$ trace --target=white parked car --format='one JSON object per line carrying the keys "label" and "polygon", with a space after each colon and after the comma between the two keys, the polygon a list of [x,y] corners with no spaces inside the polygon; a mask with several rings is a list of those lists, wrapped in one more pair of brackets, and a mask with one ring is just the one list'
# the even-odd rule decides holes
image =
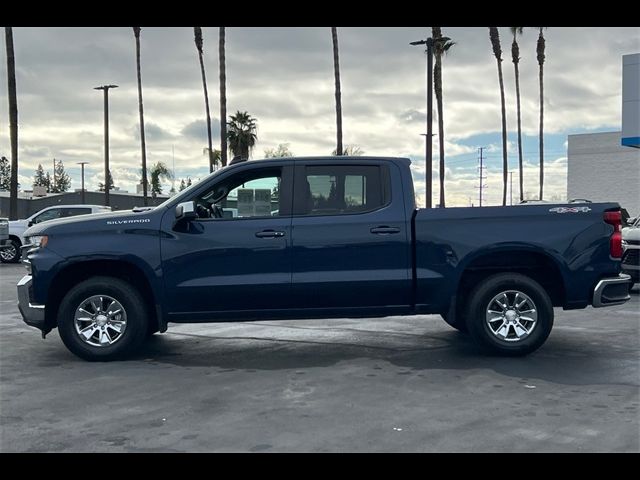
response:
{"label": "white parked car", "polygon": [[[634,283],[640,283],[640,215],[627,227],[622,229],[622,243],[624,251],[622,261],[622,272],[631,276]],[[633,284],[631,284],[630,289],[633,288]]]}
{"label": "white parked car", "polygon": [[21,247],[26,243],[23,234],[30,226],[46,221],[86,214],[111,212],[111,207],[107,207],[98,205],[58,205],[45,208],[25,219],[12,221],[9,222],[9,240],[4,247],[0,248],[0,261],[4,263],[14,263],[19,261],[21,254]]}

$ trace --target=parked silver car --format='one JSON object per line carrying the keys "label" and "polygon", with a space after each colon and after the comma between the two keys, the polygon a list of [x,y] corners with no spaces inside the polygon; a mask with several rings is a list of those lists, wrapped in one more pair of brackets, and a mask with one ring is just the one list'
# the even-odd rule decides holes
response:
{"label": "parked silver car", "polygon": [[[640,283],[640,217],[637,217],[631,226],[622,229],[622,243],[624,251],[622,261],[622,272],[630,275],[634,283]],[[632,283],[630,288],[634,288]]]}
{"label": "parked silver car", "polygon": [[46,221],[80,215],[110,212],[112,207],[96,205],[55,205],[43,209],[37,212],[26,219],[11,221],[9,223],[9,239],[6,246],[0,249],[0,261],[4,263],[14,263],[19,261],[21,254],[21,248],[25,243],[24,232],[31,226]]}

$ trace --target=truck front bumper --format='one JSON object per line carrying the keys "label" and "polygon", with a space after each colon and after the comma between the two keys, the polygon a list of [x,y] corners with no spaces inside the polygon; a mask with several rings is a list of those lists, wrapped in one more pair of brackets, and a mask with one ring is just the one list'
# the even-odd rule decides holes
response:
{"label": "truck front bumper", "polygon": [[18,307],[25,323],[30,326],[38,328],[44,332],[45,330],[45,306],[32,303],[31,293],[32,277],[31,275],[26,275],[17,283],[18,299]]}
{"label": "truck front bumper", "polygon": [[630,299],[629,290],[629,286],[631,283],[631,276],[624,274],[619,274],[619,276],[602,279],[598,282],[594,290],[592,305],[596,308],[623,304]]}

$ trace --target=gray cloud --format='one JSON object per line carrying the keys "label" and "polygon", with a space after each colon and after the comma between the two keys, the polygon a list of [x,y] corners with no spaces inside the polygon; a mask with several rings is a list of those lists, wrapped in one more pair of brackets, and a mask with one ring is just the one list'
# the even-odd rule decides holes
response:
{"label": "gray cloud", "polygon": [[[55,156],[71,166],[75,161],[88,160],[91,171],[99,174],[102,157],[102,94],[92,88],[108,82],[120,85],[110,95],[111,159],[124,188],[135,188],[124,171],[139,163],[139,142],[135,132],[138,120],[134,38],[130,27],[62,28],[15,28],[14,33],[19,101],[21,155],[20,176],[31,177],[38,162]],[[335,129],[333,70],[330,28],[228,27],[227,32],[228,111],[247,110],[258,119],[259,135],[256,156],[280,143],[289,143],[297,155],[325,154],[334,149]],[[340,27],[339,31],[345,142],[358,144],[371,155],[423,155],[425,84],[425,55],[421,48],[408,46],[409,42],[429,35],[430,27]],[[584,129],[619,129],[621,55],[640,51],[638,28],[557,27],[547,29],[547,60],[545,66],[546,132],[566,135]],[[207,168],[202,149],[206,142],[202,85],[192,27],[143,27],[141,39],[141,61],[149,162],[163,161],[170,165],[175,155],[177,175]],[[499,143],[500,113],[497,72],[486,27],[443,27],[443,32],[457,43],[443,63],[447,159],[469,150],[462,141],[477,135],[492,134]],[[535,29],[526,28],[521,40],[521,81],[524,133],[537,136],[538,95]],[[218,88],[217,27],[204,27],[204,55],[212,113],[218,113]],[[510,35],[506,26],[500,29],[505,58],[503,63],[507,101],[507,120],[511,135],[516,128],[513,68],[509,52]],[[6,88],[0,88],[0,129],[0,153],[9,151]],[[213,120],[215,142],[219,141],[219,121]],[[6,78],[6,61],[0,62],[0,78]],[[451,191],[468,186],[451,181]],[[74,182],[80,174],[70,169]]]}

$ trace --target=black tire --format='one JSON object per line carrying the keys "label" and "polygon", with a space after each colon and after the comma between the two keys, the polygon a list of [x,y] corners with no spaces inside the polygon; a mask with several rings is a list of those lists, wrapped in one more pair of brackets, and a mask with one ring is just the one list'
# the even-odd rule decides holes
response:
{"label": "black tire", "polygon": [[[61,339],[67,348],[78,357],[90,361],[106,361],[122,359],[136,351],[144,340],[148,331],[149,317],[146,305],[143,298],[133,285],[114,277],[94,277],[80,283],[72,288],[65,296],[60,305],[58,313],[58,328]],[[76,331],[75,320],[76,309],[89,297],[101,295],[112,297],[120,303],[126,313],[126,326],[118,339],[113,344],[105,346],[94,346],[82,340],[80,334]]]}
{"label": "black tire", "polygon": [[0,261],[3,263],[18,263],[20,259],[21,255],[20,242],[14,239],[10,239],[8,245],[6,245],[6,248],[2,248],[2,255],[0,255]]}
{"label": "black tire", "polygon": [[[536,350],[543,345],[552,330],[554,317],[553,305],[549,296],[539,283],[524,275],[515,273],[505,273],[494,275],[483,280],[481,284],[472,291],[466,310],[466,322],[469,332],[474,340],[491,353],[507,356],[521,356],[526,355]],[[502,339],[490,329],[486,316],[493,298],[505,291],[511,292],[516,291],[528,296],[533,303],[537,314],[537,320],[529,333],[520,340],[515,340],[515,327],[507,327],[508,336],[512,341]],[[531,326],[531,324],[523,322],[523,325]]]}

